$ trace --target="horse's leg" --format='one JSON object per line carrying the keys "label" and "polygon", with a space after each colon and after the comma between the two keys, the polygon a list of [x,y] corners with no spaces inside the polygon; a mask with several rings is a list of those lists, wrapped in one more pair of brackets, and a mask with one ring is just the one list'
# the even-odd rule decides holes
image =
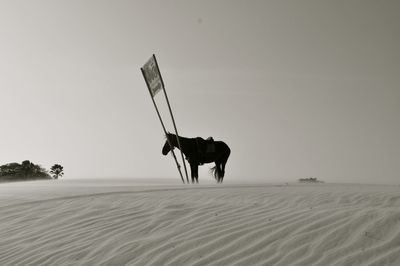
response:
{"label": "horse's leg", "polygon": [[221,174],[222,176],[221,169],[221,163],[218,159],[218,161],[215,161],[215,166],[216,176],[215,176],[218,183],[222,182],[221,181]]}
{"label": "horse's leg", "polygon": [[190,162],[191,172],[191,178],[193,184],[195,181],[196,173],[198,170],[198,166],[197,164],[192,162],[191,164]]}
{"label": "horse's leg", "polygon": [[194,174],[195,168],[194,170],[195,166],[192,164],[190,164],[191,168],[191,180],[193,184],[194,182]]}
{"label": "horse's leg", "polygon": [[199,177],[198,170],[198,166],[196,163],[195,172],[195,178],[197,184],[198,182],[198,175]]}
{"label": "horse's leg", "polygon": [[223,176],[224,174],[222,168],[223,170],[222,166],[222,163],[220,163],[219,166],[218,170],[219,168],[219,183],[222,183],[223,181]]}
{"label": "horse's leg", "polygon": [[221,166],[221,182],[222,184],[225,173],[225,168],[227,161],[229,157],[229,153],[228,156],[228,157],[222,159]]}
{"label": "horse's leg", "polygon": [[222,162],[221,165],[221,176],[220,177],[221,181],[220,182],[222,183],[224,178],[225,172],[225,168],[226,162]]}
{"label": "horse's leg", "polygon": [[226,160],[223,160],[220,165],[220,182],[222,183],[224,178],[225,172],[225,170]]}
{"label": "horse's leg", "polygon": [[213,171],[212,173],[216,181],[218,182],[218,169],[217,171],[218,167],[218,161],[213,162],[215,163],[215,167],[211,168]]}

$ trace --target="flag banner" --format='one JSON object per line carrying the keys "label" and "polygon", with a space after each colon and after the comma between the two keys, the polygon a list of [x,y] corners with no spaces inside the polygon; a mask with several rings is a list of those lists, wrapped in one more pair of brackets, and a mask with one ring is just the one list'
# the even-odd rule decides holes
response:
{"label": "flag banner", "polygon": [[154,97],[162,88],[162,82],[160,74],[160,72],[156,63],[155,58],[156,57],[152,56],[143,67],[142,69],[144,73],[144,76],[151,92],[151,95]]}

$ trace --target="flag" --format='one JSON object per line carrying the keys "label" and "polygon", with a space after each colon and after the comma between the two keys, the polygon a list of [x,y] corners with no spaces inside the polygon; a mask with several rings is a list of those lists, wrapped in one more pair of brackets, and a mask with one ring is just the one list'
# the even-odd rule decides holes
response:
{"label": "flag", "polygon": [[146,63],[143,67],[142,70],[147,83],[153,97],[163,88],[161,76],[158,66],[155,59],[154,54]]}

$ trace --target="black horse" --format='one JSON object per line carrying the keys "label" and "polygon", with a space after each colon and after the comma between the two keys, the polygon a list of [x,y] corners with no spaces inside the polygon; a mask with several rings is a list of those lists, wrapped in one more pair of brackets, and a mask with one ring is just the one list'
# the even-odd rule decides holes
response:
{"label": "black horse", "polygon": [[[198,166],[206,163],[210,163],[215,162],[215,167],[212,167],[211,170],[214,176],[218,183],[222,183],[224,178],[225,170],[225,166],[231,151],[227,144],[221,141],[215,141],[211,138],[205,140],[199,137],[193,138],[187,138],[178,136],[181,148],[182,151],[190,165],[191,169],[191,175],[192,183],[198,183]],[[171,149],[170,144],[172,145],[172,149],[176,147],[179,148],[177,140],[176,135],[169,133],[167,133],[166,137],[167,139],[163,147],[162,152],[163,155],[167,155]]]}

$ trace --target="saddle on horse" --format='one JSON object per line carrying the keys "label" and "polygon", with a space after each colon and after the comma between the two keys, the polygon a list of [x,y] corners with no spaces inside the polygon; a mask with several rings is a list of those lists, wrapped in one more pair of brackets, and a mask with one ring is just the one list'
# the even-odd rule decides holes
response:
{"label": "saddle on horse", "polygon": [[203,138],[197,137],[196,140],[197,151],[198,155],[199,163],[200,165],[204,164],[204,163],[208,157],[213,156],[216,151],[214,140],[212,137],[208,137],[205,141]]}

